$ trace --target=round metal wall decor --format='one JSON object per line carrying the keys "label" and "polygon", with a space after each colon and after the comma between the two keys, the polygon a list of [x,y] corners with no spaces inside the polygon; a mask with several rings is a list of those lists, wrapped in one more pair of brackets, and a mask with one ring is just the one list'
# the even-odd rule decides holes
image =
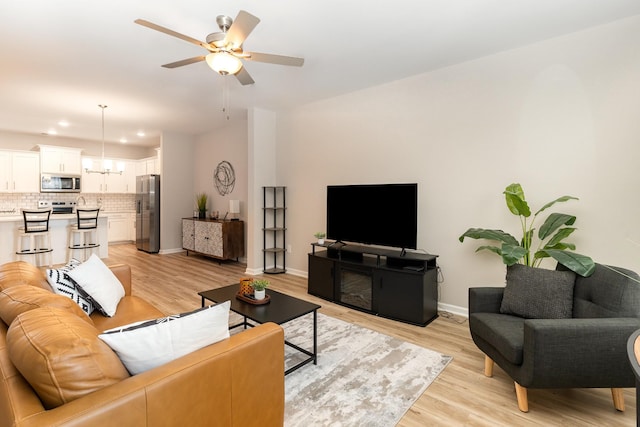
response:
{"label": "round metal wall decor", "polygon": [[219,194],[223,196],[228,194],[232,192],[234,188],[235,184],[235,173],[232,165],[227,161],[221,161],[217,166],[214,173],[214,182]]}

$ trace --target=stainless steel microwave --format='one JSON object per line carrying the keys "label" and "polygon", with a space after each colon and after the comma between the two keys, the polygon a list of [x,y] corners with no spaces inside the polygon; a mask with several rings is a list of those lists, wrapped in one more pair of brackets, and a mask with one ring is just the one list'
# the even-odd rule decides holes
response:
{"label": "stainless steel microwave", "polygon": [[78,175],[61,175],[41,174],[41,183],[40,192],[81,192],[81,177]]}

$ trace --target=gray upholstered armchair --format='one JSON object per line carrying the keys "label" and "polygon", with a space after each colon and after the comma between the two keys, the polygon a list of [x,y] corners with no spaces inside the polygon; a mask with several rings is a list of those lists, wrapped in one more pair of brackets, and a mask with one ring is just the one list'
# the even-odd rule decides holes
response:
{"label": "gray upholstered armchair", "polygon": [[[512,302],[518,303],[517,286],[512,286],[516,270],[507,269],[507,287],[469,288],[469,326],[473,340],[485,356],[485,375],[492,376],[494,361],[514,380],[519,409],[528,412],[527,388],[611,388],[615,408],[624,411],[623,387],[634,387],[635,378],[628,361],[626,347],[629,336],[640,327],[640,284],[636,273],[620,268],[597,265],[594,274],[587,278],[576,276],[566,270],[569,285],[546,284],[546,289],[533,286],[524,266],[517,267],[520,285],[528,285],[530,294],[524,297],[526,303],[522,306],[525,316],[513,314],[506,301],[508,295]],[[539,304],[543,312],[563,298],[568,302],[569,306],[551,316],[565,318],[541,318],[527,311]],[[564,296],[553,293],[563,287],[567,290]],[[543,270],[549,274],[560,272]],[[522,270],[526,277],[520,278]]]}

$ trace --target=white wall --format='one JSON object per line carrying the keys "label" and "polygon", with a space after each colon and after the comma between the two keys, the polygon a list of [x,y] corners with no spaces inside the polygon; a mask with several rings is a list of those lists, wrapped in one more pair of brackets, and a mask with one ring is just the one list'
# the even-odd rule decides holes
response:
{"label": "white wall", "polygon": [[[247,183],[247,120],[239,119],[229,121],[227,126],[220,128],[215,131],[197,137],[195,146],[193,167],[194,173],[194,181],[193,208],[195,208],[195,194],[203,192],[209,196],[208,203],[208,211],[218,211],[222,217],[229,211],[229,200],[241,200],[241,206],[240,217],[243,221],[246,217]],[[232,165],[235,175],[235,183],[231,192],[225,195],[220,194],[214,182],[214,176],[216,168],[223,161],[227,161]]]}
{"label": "white wall", "polygon": [[276,125],[277,119],[276,112],[255,108],[249,111],[249,124],[248,129],[249,149],[248,168],[249,172],[247,239],[247,273],[252,274],[261,273],[264,267],[263,248],[264,242],[262,229],[264,220],[262,207],[263,203],[263,186],[273,186],[278,185],[276,177],[277,164],[276,149]]}
{"label": "white wall", "polygon": [[[248,203],[248,172],[247,168],[248,162],[248,135],[247,120],[234,118],[228,122],[227,126],[218,129],[214,131],[197,137],[194,152],[194,160],[192,166],[194,177],[192,200],[192,210],[195,209],[195,194],[204,192],[209,196],[208,203],[209,212],[218,211],[220,216],[224,217],[229,210],[229,200],[240,200],[240,219],[245,221],[245,254],[247,250]],[[214,177],[217,166],[223,161],[229,162],[233,168],[235,176],[235,183],[232,190],[227,194],[221,195],[214,182]]]}
{"label": "white wall", "polygon": [[[506,209],[501,191],[512,182],[521,182],[531,206],[537,208],[565,193],[579,197],[580,201],[560,205],[558,210],[579,216],[574,241],[579,252],[590,255],[597,261],[640,270],[640,201],[638,196],[640,147],[640,78],[640,16],[422,75],[305,106],[278,116],[277,185],[288,186],[288,239],[293,249],[286,262],[290,268],[307,271],[307,257],[314,232],[325,228],[325,201],[327,184],[414,182],[419,184],[418,247],[438,255],[444,278],[441,288],[441,302],[466,308],[468,286],[504,284],[504,267],[495,255],[488,253],[474,254],[479,242],[471,240],[462,244],[456,239],[469,227],[502,228],[516,235],[520,223]],[[392,226],[403,217],[390,206],[380,206],[380,221]]]}
{"label": "white wall", "polygon": [[194,142],[192,137],[178,133],[164,132],[161,139],[161,154],[162,158],[160,183],[161,189],[161,236],[160,253],[168,253],[182,250],[182,218],[192,216],[194,191],[193,182]]}

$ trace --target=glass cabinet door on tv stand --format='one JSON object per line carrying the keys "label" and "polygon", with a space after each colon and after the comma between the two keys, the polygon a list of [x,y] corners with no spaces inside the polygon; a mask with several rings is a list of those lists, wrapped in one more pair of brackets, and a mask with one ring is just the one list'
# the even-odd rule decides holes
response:
{"label": "glass cabinet door on tv stand", "polygon": [[286,187],[282,186],[265,186],[263,189],[263,272],[270,274],[277,274],[286,272],[286,251],[285,247],[286,237]]}

